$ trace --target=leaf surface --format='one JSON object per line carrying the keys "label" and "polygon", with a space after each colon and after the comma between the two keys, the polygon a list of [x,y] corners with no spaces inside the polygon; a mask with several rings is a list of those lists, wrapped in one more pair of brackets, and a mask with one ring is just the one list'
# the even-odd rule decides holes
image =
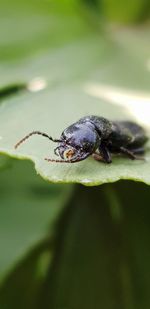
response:
{"label": "leaf surface", "polygon": [[39,308],[43,305],[45,309],[56,308],[92,309],[107,308],[114,309],[127,308],[134,309],[149,308],[150,304],[149,292],[150,276],[150,264],[149,259],[150,245],[149,239],[150,235],[150,228],[149,224],[150,216],[149,202],[150,192],[149,187],[143,184],[130,181],[121,181],[114,184],[106,184],[102,186],[89,188],[77,186],[70,205],[61,218],[56,245],[55,254],[51,264],[43,290],[39,304]]}
{"label": "leaf surface", "polygon": [[[17,141],[33,130],[40,130],[58,138],[63,130],[69,125],[76,121],[82,116],[94,114],[103,116],[109,119],[132,119],[138,121],[144,122],[142,113],[139,115],[139,108],[141,107],[146,116],[149,111],[148,76],[148,72],[144,66],[145,54],[142,48],[143,56],[137,58],[133,56],[134,51],[134,47],[128,48],[127,53],[124,47],[125,43],[119,38],[120,48],[105,40],[96,36],[70,45],[52,53],[37,59],[32,63],[32,67],[26,67],[26,73],[38,69],[38,75],[44,76],[48,84],[47,88],[40,92],[28,94],[24,93],[6,100],[1,104],[0,121],[1,143],[0,141],[1,152],[20,158],[27,158],[32,160],[38,173],[44,178],[53,182],[77,182],[85,184],[92,185],[115,181],[119,179],[132,179],[150,184],[149,161],[149,151],[146,152],[146,161],[130,161],[128,158],[118,157],[113,158],[113,163],[110,165],[103,164],[95,161],[91,158],[76,164],[70,164],[48,163],[43,159],[46,157],[55,157],[53,151],[56,145],[42,138],[35,137],[22,146],[16,151],[14,151],[14,146]],[[135,104],[135,102],[140,92],[141,101],[137,103],[137,110]],[[112,55],[109,55],[109,47],[111,50]],[[119,105],[114,104],[115,100]],[[137,75],[139,79],[135,81]],[[9,118],[9,123],[5,122]],[[132,110],[132,104],[135,108]],[[21,71],[24,74],[23,68]]]}
{"label": "leaf surface", "polygon": [[[69,164],[49,163],[44,160],[45,157],[55,158],[54,149],[56,145],[40,137],[33,137],[15,151],[14,146],[17,141],[33,130],[40,130],[58,138],[66,127],[86,115],[94,115],[103,116],[109,119],[131,119],[149,127],[149,112],[150,104],[149,81],[149,55],[150,45],[148,28],[109,31],[109,35],[96,32],[88,31],[88,26],[79,13],[74,1],[66,2],[67,11],[63,6],[59,7],[59,0],[49,12],[51,23],[55,19],[64,18],[66,22],[64,24],[60,19],[62,27],[55,21],[53,25],[53,36],[57,38],[57,43],[53,41],[51,36],[43,43],[36,45],[43,36],[45,28],[40,32],[36,27],[38,21],[33,19],[42,11],[39,1],[34,13],[35,1],[29,7],[26,3],[24,10],[25,16],[30,9],[29,15],[33,22],[33,26],[30,33],[29,28],[18,30],[18,36],[15,41],[17,61],[14,56],[6,58],[9,62],[4,61],[1,70],[1,86],[5,86],[17,83],[29,83],[34,78],[41,77],[43,82],[43,91],[30,93],[26,91],[1,100],[0,111],[0,152],[17,158],[33,160],[37,173],[50,182],[75,182],[90,185],[96,185],[121,179],[132,179],[150,184],[150,155],[148,142],[145,161],[138,160],[133,162],[124,157],[114,157],[111,165],[100,163],[90,158],[76,164]],[[81,23],[79,28],[77,20],[72,19],[72,24],[69,17],[72,13]],[[25,45],[20,44],[20,37],[25,32]],[[64,36],[68,27],[71,34],[66,38]],[[16,15],[22,10],[22,4],[19,4]],[[42,9],[43,14],[48,14],[45,5]],[[30,54],[24,46],[32,46]],[[3,8],[6,13],[7,1]],[[37,40],[31,40],[36,37],[35,30],[37,31]],[[45,50],[39,47],[45,45]],[[6,38],[10,39],[8,32]],[[46,38],[49,32],[47,31]]]}
{"label": "leaf surface", "polygon": [[7,170],[2,170],[0,174],[0,197],[1,195],[0,211],[0,282],[4,278],[17,262],[27,254],[27,252],[31,250],[46,237],[53,237],[54,227],[54,223],[66,202],[69,197],[70,187],[60,185],[58,186],[47,184],[39,177],[35,173],[30,162],[23,162],[15,160],[17,161],[11,162],[11,167],[7,168]]}

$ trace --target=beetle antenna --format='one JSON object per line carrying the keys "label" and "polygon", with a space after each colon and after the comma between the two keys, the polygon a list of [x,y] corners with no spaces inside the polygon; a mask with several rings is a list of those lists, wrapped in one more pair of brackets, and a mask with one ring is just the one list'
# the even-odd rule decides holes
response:
{"label": "beetle antenna", "polygon": [[45,133],[38,131],[34,131],[32,132],[27,135],[17,143],[14,147],[15,149],[19,147],[17,146],[21,146],[19,145],[21,144],[25,141],[31,136],[37,134],[37,135],[41,135],[45,137],[54,142],[60,142],[62,141],[58,139],[54,139],[50,136],[49,136]]}
{"label": "beetle antenna", "polygon": [[46,161],[50,162],[54,162],[58,163],[56,162],[61,163],[73,163],[76,161],[66,160],[61,160],[55,159],[57,160],[53,159],[45,158]]}

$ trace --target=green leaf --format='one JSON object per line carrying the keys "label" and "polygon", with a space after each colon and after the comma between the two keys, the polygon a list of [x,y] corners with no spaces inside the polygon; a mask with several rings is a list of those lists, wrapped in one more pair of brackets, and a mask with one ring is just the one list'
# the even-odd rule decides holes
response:
{"label": "green leaf", "polygon": [[[148,31],[140,32],[136,31],[130,32],[126,30],[113,34],[113,42],[107,38],[97,35],[89,36],[82,40],[48,52],[42,56],[28,61],[24,67],[23,62],[17,70],[15,68],[9,69],[9,78],[13,78],[25,80],[30,80],[30,77],[43,76],[45,82],[48,86],[40,92],[32,93],[25,92],[4,101],[0,108],[0,131],[1,135],[0,148],[0,152],[22,159],[29,159],[34,162],[36,170],[44,179],[54,182],[76,182],[88,185],[96,185],[121,179],[131,179],[144,182],[150,185],[150,174],[149,170],[150,164],[150,151],[146,150],[145,161],[138,160],[134,162],[124,157],[114,157],[112,165],[106,165],[95,161],[91,158],[76,164],[69,164],[49,163],[44,160],[45,157],[55,158],[54,152],[55,144],[46,140],[41,137],[34,137],[29,140],[17,150],[14,150],[14,145],[23,137],[31,131],[36,130],[40,130],[58,138],[63,130],[69,125],[76,121],[83,116],[93,114],[103,116],[109,119],[131,119],[140,122],[144,125],[149,124],[149,95],[148,91],[149,87],[149,62],[147,46]],[[148,142],[147,150],[150,144]]]}
{"label": "green leaf", "polygon": [[50,267],[41,295],[38,308],[44,307],[46,309],[66,308],[83,309],[97,309],[101,308],[118,309],[122,308],[133,309],[149,308],[150,304],[149,292],[150,276],[150,263],[149,259],[150,245],[150,225],[149,227],[150,213],[149,204],[150,192],[149,187],[139,183],[121,181],[115,184],[106,184],[100,187],[89,188],[77,186],[70,204],[61,217],[56,245],[55,254]]}
{"label": "green leaf", "polygon": [[150,12],[150,7],[149,0],[131,0],[133,1],[128,0],[125,2],[117,0],[102,0],[103,6],[103,11],[104,15],[108,18],[108,20],[117,22],[122,23],[133,23],[146,19],[148,19]]}
{"label": "green leaf", "polygon": [[32,0],[23,1],[15,0],[12,3],[8,0],[1,0],[0,23],[0,43],[1,47],[0,52],[0,59],[4,61],[17,60],[36,53],[39,54],[49,47],[58,47],[65,44],[66,42],[71,41],[77,37],[82,37],[87,31],[91,31],[80,14],[79,6],[76,0],[63,0],[65,1],[57,0],[48,1]]}
{"label": "green leaf", "polygon": [[12,164],[12,162],[11,158],[7,157],[9,156],[1,155],[0,158],[0,170],[7,169],[5,168],[10,168]]}
{"label": "green leaf", "polygon": [[58,186],[47,184],[35,174],[30,162],[22,162],[17,160],[11,163],[12,166],[9,169],[1,171],[0,176],[0,193],[1,197],[0,210],[0,239],[1,237],[0,246],[0,282],[21,258],[30,250],[47,236],[53,237],[54,229],[54,224],[62,209],[69,197],[70,187],[60,185]]}
{"label": "green leaf", "polygon": [[58,222],[58,228],[55,234],[55,241],[51,244],[51,239],[40,243],[22,260],[20,261],[4,281],[0,289],[0,306],[9,309],[13,308],[34,309],[44,308],[46,309],[65,308],[84,309],[93,309],[93,303],[95,309],[103,308],[118,309],[123,308],[134,309],[149,308],[150,304],[149,294],[150,274],[149,260],[150,242],[150,229],[149,225],[150,215],[149,203],[150,193],[149,187],[139,183],[121,181],[114,184],[106,184],[102,186],[93,188],[89,188],[78,186]]}
{"label": "green leaf", "polygon": [[47,270],[50,264],[52,255],[53,253],[51,240],[47,239],[39,244],[29,252],[27,256],[20,260],[12,271],[8,275],[5,279],[3,283],[0,287],[0,307],[7,309],[13,308],[20,309],[18,308],[27,309],[36,309],[37,307],[39,295],[43,285]]}

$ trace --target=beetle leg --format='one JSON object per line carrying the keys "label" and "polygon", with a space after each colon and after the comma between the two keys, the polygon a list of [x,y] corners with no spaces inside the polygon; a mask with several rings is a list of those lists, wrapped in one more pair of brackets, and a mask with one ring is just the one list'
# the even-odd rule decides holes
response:
{"label": "beetle leg", "polygon": [[136,149],[131,151],[131,150],[128,149],[123,147],[121,147],[119,148],[121,153],[128,155],[128,157],[132,159],[133,160],[137,159],[140,160],[144,160],[144,158],[139,156],[136,156]]}
{"label": "beetle leg", "polygon": [[103,157],[104,162],[109,163],[113,162],[112,161],[111,154],[107,147],[107,146],[101,144],[99,148],[100,155]]}
{"label": "beetle leg", "polygon": [[133,153],[136,154],[141,154],[139,155],[144,154],[145,150],[142,146],[141,148],[132,149]]}
{"label": "beetle leg", "polygon": [[102,144],[99,148],[99,152],[100,152],[99,154],[95,153],[92,154],[92,156],[95,160],[100,161],[107,163],[111,163],[112,162],[111,155],[111,154],[107,147],[103,145]]}
{"label": "beetle leg", "polygon": [[97,153],[93,153],[92,156],[95,160],[99,161],[104,162],[104,161],[103,157],[99,154]]}

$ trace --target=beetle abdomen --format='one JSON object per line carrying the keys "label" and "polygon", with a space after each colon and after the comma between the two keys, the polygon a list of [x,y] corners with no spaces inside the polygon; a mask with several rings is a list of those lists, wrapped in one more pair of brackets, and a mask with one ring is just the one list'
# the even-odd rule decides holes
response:
{"label": "beetle abdomen", "polygon": [[148,139],[148,138],[144,129],[139,125],[133,122],[129,121],[114,121],[113,124],[112,132],[110,137],[113,145],[115,146],[117,143],[117,146],[126,146],[131,149],[139,148],[140,147],[144,145]]}
{"label": "beetle abdomen", "polygon": [[123,121],[122,124],[127,127],[130,131],[133,137],[133,138],[130,144],[129,145],[130,148],[137,148],[144,145],[147,142],[148,138],[144,129],[139,125],[135,123],[127,121]]}

